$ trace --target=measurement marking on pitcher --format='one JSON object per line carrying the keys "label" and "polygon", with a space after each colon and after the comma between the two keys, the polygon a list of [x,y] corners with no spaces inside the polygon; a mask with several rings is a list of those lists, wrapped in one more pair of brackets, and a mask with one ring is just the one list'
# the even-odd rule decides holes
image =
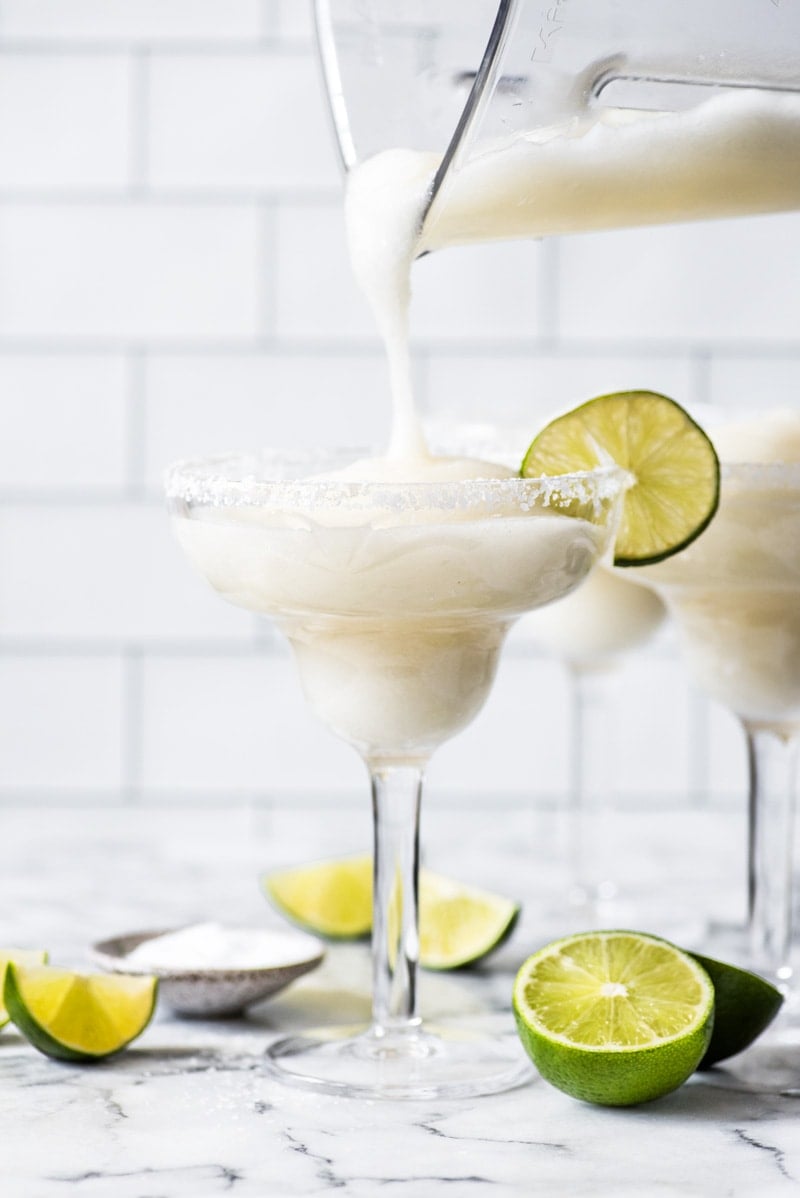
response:
{"label": "measurement marking on pitcher", "polygon": [[564,26],[565,22],[561,16],[561,9],[567,0],[555,0],[545,14],[545,19],[537,34],[538,43],[534,45],[530,60],[549,61],[552,56],[553,43]]}

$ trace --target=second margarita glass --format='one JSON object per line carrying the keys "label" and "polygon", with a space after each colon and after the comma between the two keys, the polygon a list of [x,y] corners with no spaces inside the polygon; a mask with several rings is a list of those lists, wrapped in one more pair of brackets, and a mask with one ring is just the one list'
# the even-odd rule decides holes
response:
{"label": "second margarita glass", "polygon": [[[684,552],[639,574],[664,596],[681,632],[686,664],[702,689],[738,716],[745,732],[749,764],[748,865],[748,945],[738,947],[742,959],[787,989],[791,978],[791,899],[794,797],[800,729],[800,460],[723,460],[719,511],[709,528]],[[777,445],[800,432],[799,421],[773,427]],[[753,443],[771,427],[767,416],[743,427]]]}

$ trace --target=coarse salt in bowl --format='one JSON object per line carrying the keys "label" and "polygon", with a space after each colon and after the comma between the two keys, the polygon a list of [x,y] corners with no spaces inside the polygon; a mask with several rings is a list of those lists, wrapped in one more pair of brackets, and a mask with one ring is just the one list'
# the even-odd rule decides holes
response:
{"label": "coarse salt in bowl", "polygon": [[307,934],[264,929],[232,927],[210,922],[174,929],[133,932],[99,942],[92,946],[91,956],[98,965],[111,972],[155,975],[159,980],[159,995],[172,1010],[180,1014],[203,1016],[235,1015],[277,992],[321,963],[324,956],[323,944]]}

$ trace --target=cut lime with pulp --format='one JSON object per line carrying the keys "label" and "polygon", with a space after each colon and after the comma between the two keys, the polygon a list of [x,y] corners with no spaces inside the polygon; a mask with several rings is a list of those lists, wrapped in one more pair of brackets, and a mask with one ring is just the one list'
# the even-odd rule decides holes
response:
{"label": "cut lime with pulp", "polygon": [[714,1013],[714,989],[708,974],[693,958],[670,943],[649,935],[626,931],[600,931],[570,936],[545,946],[523,963],[514,985],[513,1006],[521,1041],[543,1078],[573,1097],[600,1105],[625,1106],[656,1099],[679,1087],[695,1070],[706,1052],[711,1037]]}
{"label": "cut lime with pulp", "polygon": [[157,981],[151,977],[96,974],[88,975],[67,972],[47,966],[22,966],[13,964],[8,965],[4,986],[4,1001],[13,1022],[32,1045],[48,1056],[74,1062],[99,1060],[119,1051],[140,1035],[150,1021],[155,1008]]}
{"label": "cut lime with pulp", "polygon": [[45,964],[49,958],[46,950],[34,950],[11,948],[1,948],[0,953],[0,1028],[5,1027],[11,1018],[2,1003],[2,995],[6,969],[9,964],[13,963],[27,966]]}
{"label": "cut lime with pulp", "polygon": [[[419,883],[420,965],[433,970],[453,969],[477,962],[504,942],[511,933],[519,915],[519,904],[508,898],[465,885],[422,868]],[[361,938],[369,934],[372,926],[372,858],[366,855],[320,862],[275,872],[264,878],[266,895],[282,913],[305,930],[328,939],[345,940]]]}
{"label": "cut lime with pulp", "polygon": [[419,904],[420,963],[426,968],[434,970],[449,970],[476,963],[502,945],[511,934],[519,917],[520,905],[512,899],[465,885],[424,869],[420,871]]}
{"label": "cut lime with pulp", "polygon": [[600,396],[553,420],[538,434],[527,451],[520,471],[523,477],[546,476],[592,469],[612,462],[629,472],[632,482],[624,494],[620,525],[615,543],[615,565],[622,566],[644,565],[660,561],[686,547],[707,527],[719,503],[719,460],[709,437],[679,404],[663,395],[648,391],[630,391]]}
{"label": "cut lime with pulp", "polygon": [[783,1003],[782,993],[760,976],[746,970],[694,953],[694,957],[710,976],[715,990],[715,1015],[713,1032],[709,1046],[698,1067],[702,1070],[710,1068],[715,1064],[739,1053],[751,1045],[774,1019]]}

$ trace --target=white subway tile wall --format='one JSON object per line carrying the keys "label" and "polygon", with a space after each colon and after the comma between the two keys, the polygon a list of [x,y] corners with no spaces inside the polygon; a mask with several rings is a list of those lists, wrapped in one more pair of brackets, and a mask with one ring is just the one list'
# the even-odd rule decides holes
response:
{"label": "white subway tile wall", "polygon": [[[339,173],[318,74],[307,0],[0,0],[0,610],[0,803],[321,801],[363,803],[364,767],[306,711],[288,653],[264,623],[223,603],[192,574],[171,539],[159,492],[162,469],[174,457],[253,443],[301,445],[383,441],[388,428],[387,373],[369,313],[348,272]],[[800,218],[794,215],[454,251],[425,259],[416,271],[413,322],[416,381],[428,412],[463,420],[537,421],[556,408],[606,390],[647,385],[690,403],[800,405]],[[745,761],[736,721],[692,691],[669,633],[623,668],[616,775],[622,803],[741,802]],[[569,690],[562,666],[535,653],[522,627],[512,637],[485,712],[431,764],[429,802],[556,803],[568,788]]]}

